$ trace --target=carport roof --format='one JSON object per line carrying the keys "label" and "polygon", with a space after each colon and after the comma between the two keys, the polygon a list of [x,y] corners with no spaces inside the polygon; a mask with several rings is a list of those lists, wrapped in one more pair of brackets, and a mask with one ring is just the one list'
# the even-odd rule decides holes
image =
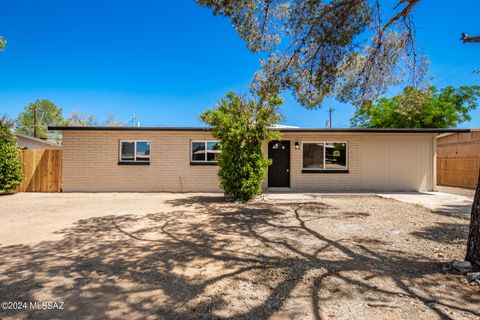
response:
{"label": "carport roof", "polygon": [[[296,132],[300,133],[307,132],[342,133],[440,133],[470,132],[472,129],[454,128],[308,128],[286,127],[275,128],[281,132]],[[212,129],[208,127],[124,127],[102,126],[49,126],[48,130],[77,131],[198,131],[211,131]]]}

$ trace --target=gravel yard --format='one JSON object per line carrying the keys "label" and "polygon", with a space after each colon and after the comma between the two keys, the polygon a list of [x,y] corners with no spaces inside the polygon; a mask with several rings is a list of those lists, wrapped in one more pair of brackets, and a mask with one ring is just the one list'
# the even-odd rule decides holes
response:
{"label": "gravel yard", "polygon": [[0,310],[0,319],[265,319],[480,319],[480,287],[467,285],[461,276],[442,274],[441,265],[464,255],[469,220],[431,212],[421,207],[375,196],[322,196],[299,200],[260,200],[247,204],[227,202],[219,194],[137,194],[133,193],[75,194],[43,194],[25,193],[0,197],[0,301],[43,302],[64,302],[63,310]]}

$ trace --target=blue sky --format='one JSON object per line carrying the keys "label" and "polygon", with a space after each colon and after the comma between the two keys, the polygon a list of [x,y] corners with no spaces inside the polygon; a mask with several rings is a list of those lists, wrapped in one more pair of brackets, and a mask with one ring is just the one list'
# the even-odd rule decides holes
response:
{"label": "blue sky", "polygon": [[[125,120],[135,113],[143,126],[198,126],[202,124],[198,117],[202,111],[213,106],[227,91],[247,92],[252,75],[259,67],[259,56],[249,52],[226,18],[213,16],[210,10],[197,4],[192,0],[164,1],[142,0],[137,1],[101,0],[67,1],[61,0],[3,0],[0,5],[0,34],[8,40],[7,49],[0,54],[0,112],[15,117],[28,103],[41,98],[49,99],[61,107],[66,115],[74,111],[97,114],[104,121],[110,114],[121,120]],[[438,86],[480,84],[480,75],[471,71],[480,68],[480,44],[462,44],[459,38],[461,32],[480,35],[478,19],[480,4],[477,0],[466,0],[459,2],[449,0],[421,1],[415,12],[418,47],[430,57],[433,83]],[[285,104],[282,110],[286,124],[307,127],[325,127],[329,107],[335,108],[332,124],[336,127],[347,127],[354,108],[330,99],[318,110],[306,110],[295,102],[288,94],[284,94]],[[480,109],[472,113],[472,120],[461,127],[480,127]]]}

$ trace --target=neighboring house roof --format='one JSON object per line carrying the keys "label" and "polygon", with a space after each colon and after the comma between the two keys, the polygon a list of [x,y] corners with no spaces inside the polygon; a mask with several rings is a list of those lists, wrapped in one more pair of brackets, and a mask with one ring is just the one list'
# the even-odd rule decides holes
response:
{"label": "neighboring house roof", "polygon": [[[443,133],[437,136],[437,139],[440,139],[451,135],[456,133],[458,132],[447,132]],[[469,132],[479,132],[480,130],[480,128],[471,128]]]}
{"label": "neighboring house roof", "polygon": [[[38,138],[24,134],[20,133],[14,133],[17,138],[17,144],[21,147],[30,147],[30,145],[35,144],[33,145],[41,146],[45,147],[45,149],[61,148],[62,146],[61,145]],[[24,144],[22,140],[27,140],[29,145],[22,145]]]}
{"label": "neighboring house roof", "polygon": [[[470,132],[470,129],[448,128],[310,128],[288,127],[278,127],[277,129],[281,132],[304,132],[345,133],[440,133]],[[80,126],[76,127],[66,126],[49,126],[48,130],[61,130],[96,131],[94,130],[101,131],[210,131],[213,129],[206,127],[128,127],[96,126]]]}

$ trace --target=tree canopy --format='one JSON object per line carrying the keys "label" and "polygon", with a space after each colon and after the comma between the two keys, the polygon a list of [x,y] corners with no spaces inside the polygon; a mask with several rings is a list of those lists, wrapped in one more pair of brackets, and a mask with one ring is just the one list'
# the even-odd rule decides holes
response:
{"label": "tree canopy", "polygon": [[45,139],[48,138],[48,131],[47,127],[53,125],[60,125],[64,123],[64,120],[62,114],[62,109],[58,107],[52,102],[46,99],[42,99],[28,104],[22,112],[18,116],[16,125],[16,129],[18,132],[38,137]]}
{"label": "tree canopy", "polygon": [[212,135],[220,141],[222,151],[218,159],[220,184],[227,195],[237,200],[246,201],[262,192],[262,183],[265,177],[270,162],[262,152],[263,142],[278,138],[280,133],[273,129],[273,125],[281,118],[278,112],[278,108],[284,101],[277,96],[268,97],[259,101],[248,100],[233,93],[227,93],[225,97],[220,100],[214,109],[205,111],[200,117],[204,122],[212,127]]}
{"label": "tree canopy", "polygon": [[114,115],[110,114],[109,114],[105,123],[103,124],[106,126],[116,127],[117,126],[122,126],[122,123],[118,120],[116,119]]}
{"label": "tree canopy", "polygon": [[98,125],[115,127],[118,126],[124,126],[121,122],[115,118],[115,116],[111,114],[107,116],[106,122],[100,122],[98,116],[94,114],[90,114],[86,115],[78,111],[74,111],[65,119],[64,123],[69,126],[98,126]]}
{"label": "tree canopy", "polygon": [[455,127],[462,122],[471,120],[469,112],[477,107],[480,94],[480,86],[464,86],[457,88],[449,86],[438,91],[434,86],[424,90],[411,87],[406,87],[401,94],[390,98],[382,98],[378,99],[373,103],[368,103],[358,109],[351,121],[352,126],[359,127],[386,128],[442,128]]}
{"label": "tree canopy", "polygon": [[276,94],[283,90],[291,90],[298,101],[308,108],[318,107],[327,96],[334,96],[340,100],[360,105],[365,101],[373,99],[384,93],[389,86],[399,83],[407,78],[412,85],[421,85],[428,63],[426,58],[418,54],[414,42],[414,27],[412,19],[413,9],[421,0],[400,0],[392,10],[382,10],[379,0],[310,0],[306,1],[284,0],[197,0],[198,3],[213,9],[213,13],[229,17],[235,29],[251,51],[267,53],[268,57],[261,62],[262,68],[256,73],[251,88],[258,96]]}
{"label": "tree canopy", "polygon": [[78,111],[74,111],[68,116],[66,120],[66,124],[70,126],[93,126],[98,125],[98,118],[95,114],[85,115]]}
{"label": "tree canopy", "polygon": [[4,37],[0,36],[0,51],[3,51],[5,48],[7,42],[6,41]]}

